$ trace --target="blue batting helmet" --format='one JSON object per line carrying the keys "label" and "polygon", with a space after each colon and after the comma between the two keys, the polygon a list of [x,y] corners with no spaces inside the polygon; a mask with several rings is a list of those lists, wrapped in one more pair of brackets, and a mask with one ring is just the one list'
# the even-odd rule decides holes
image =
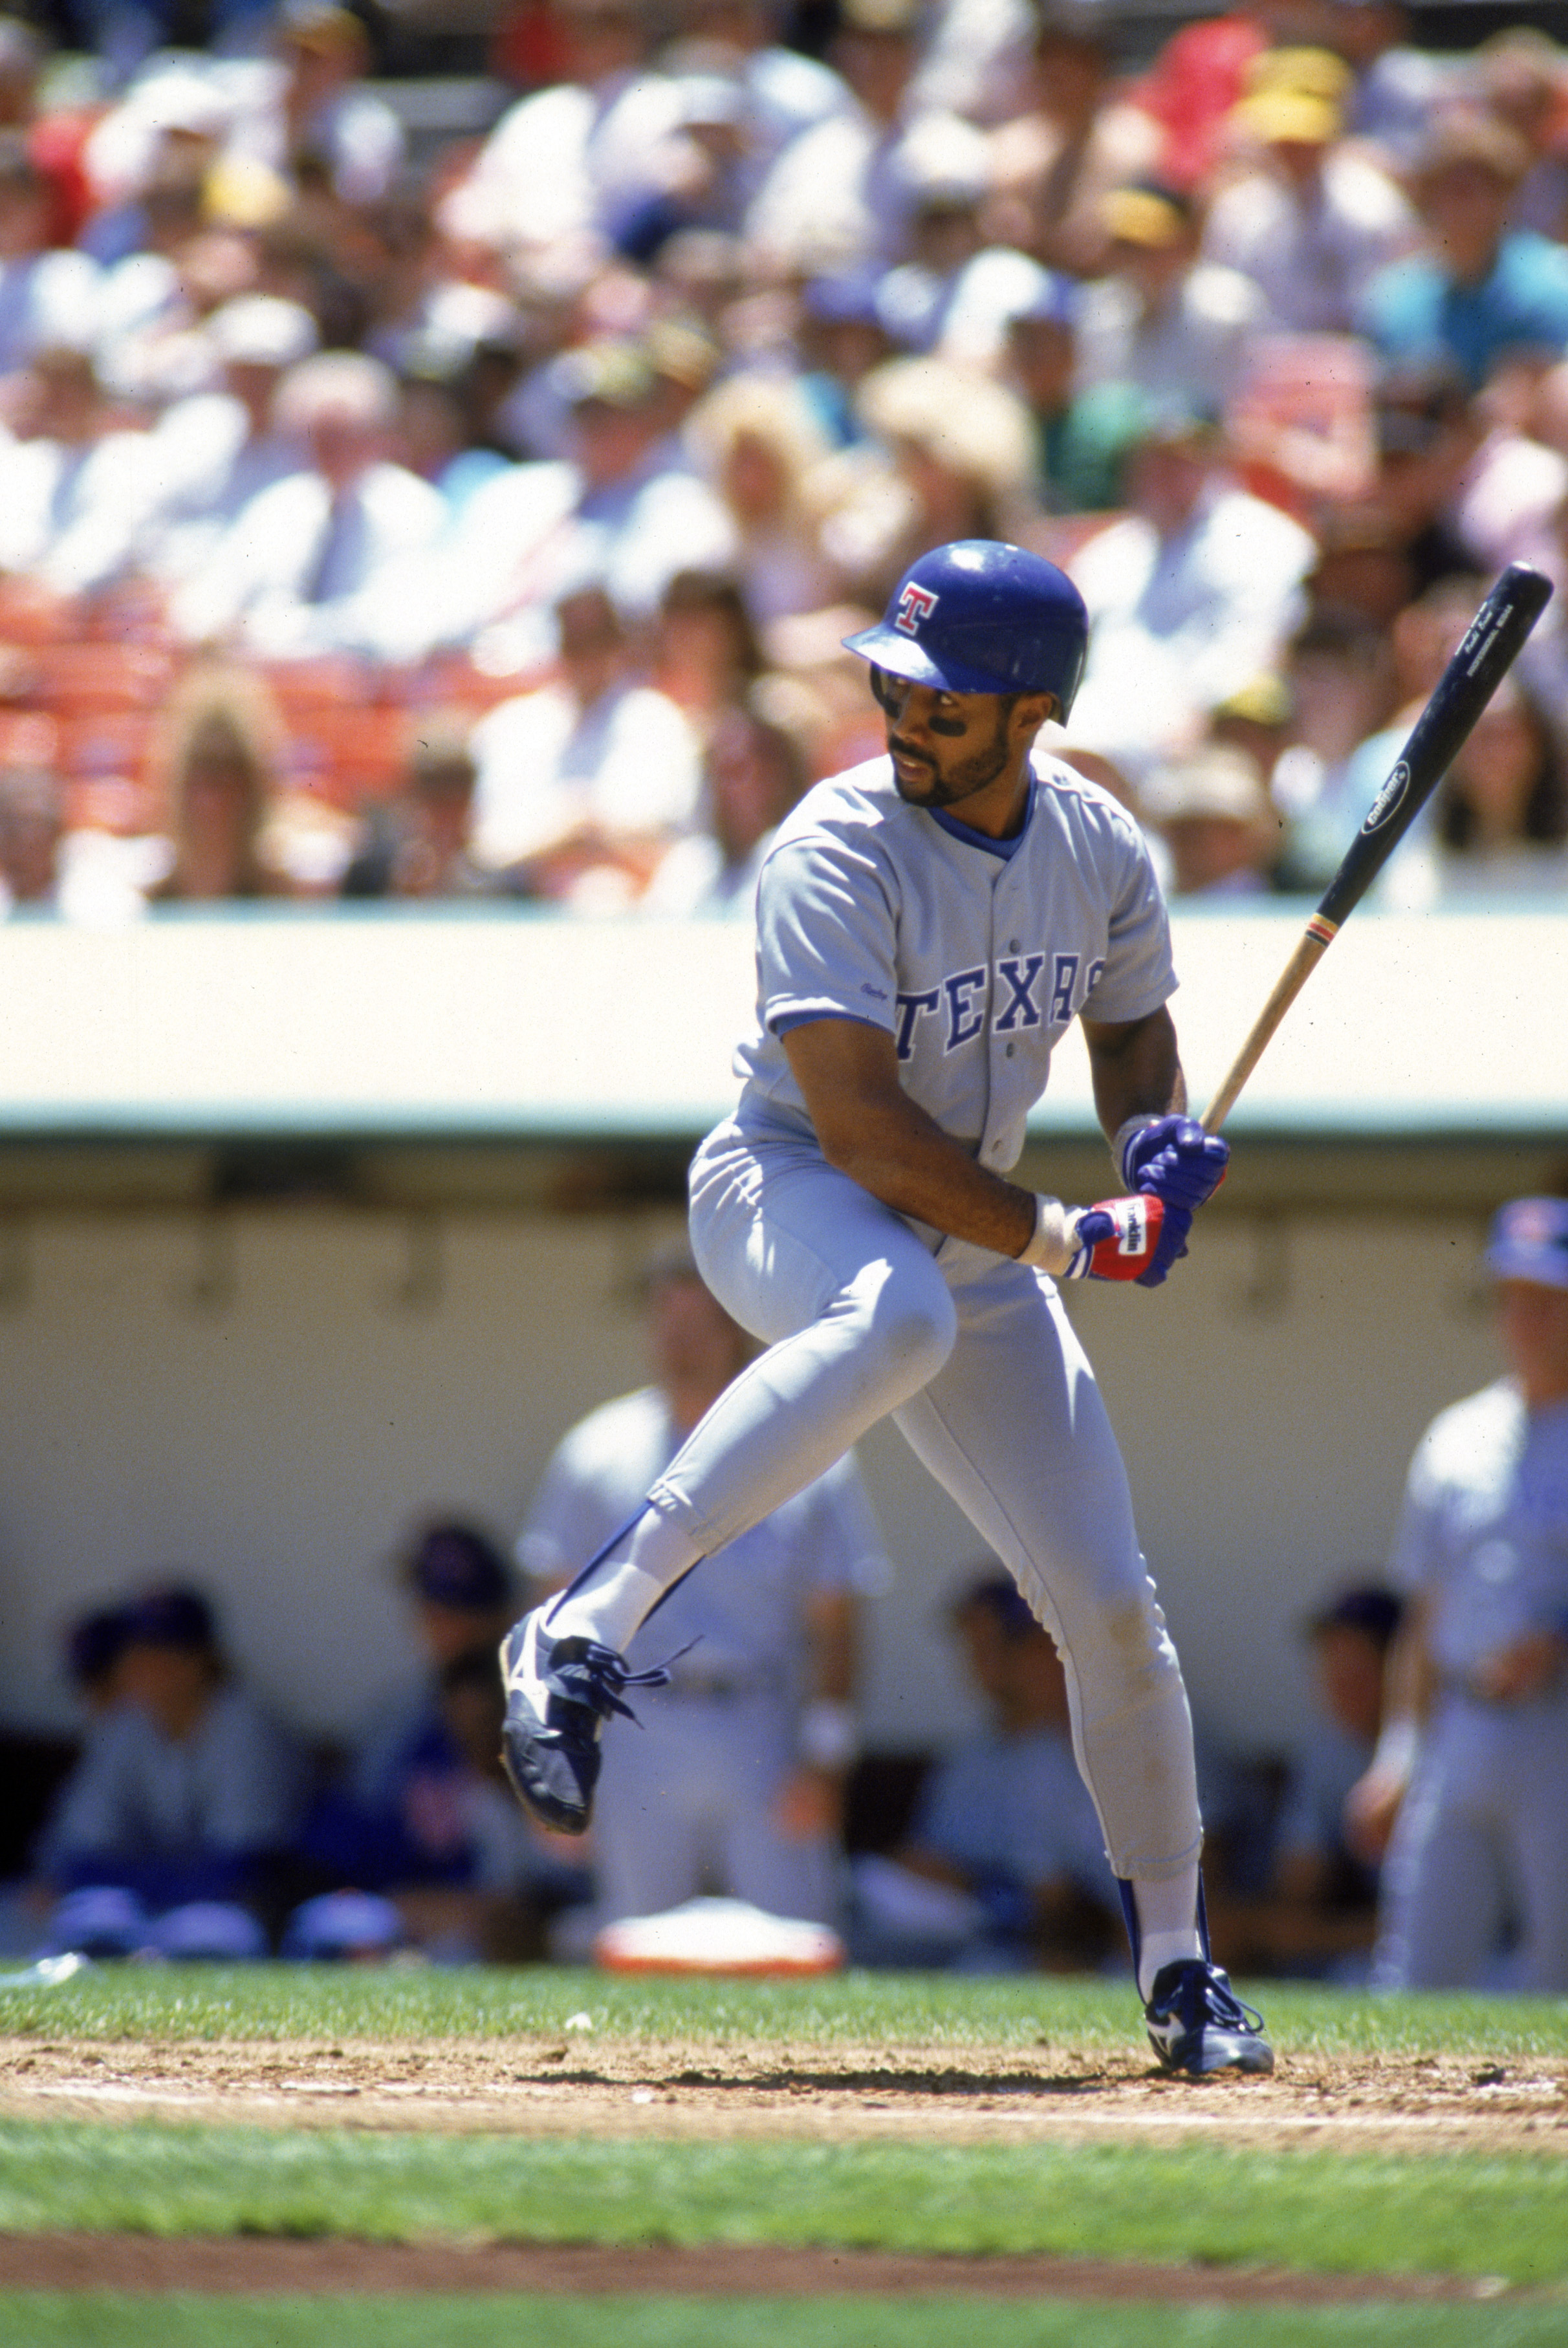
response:
{"label": "blue batting helmet", "polygon": [[934,549],[911,566],[895,589],[882,623],[843,640],[847,647],[879,667],[918,684],[962,694],[1053,693],[1066,720],[1081,679],[1088,642],[1088,614],[1081,596],[1066,574],[1042,557],[1003,541],[968,539]]}

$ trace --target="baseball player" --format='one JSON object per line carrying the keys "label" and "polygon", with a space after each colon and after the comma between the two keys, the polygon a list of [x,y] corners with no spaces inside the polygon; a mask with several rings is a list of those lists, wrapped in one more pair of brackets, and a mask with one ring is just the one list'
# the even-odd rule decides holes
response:
{"label": "baseball player", "polygon": [[[1190,1717],[1179,1665],[1139,1549],[1125,1474],[1091,1372],[1060,1304],[1055,1277],[1165,1279],[1225,1165],[1226,1148],[1190,1120],[1167,998],[1174,987],[1165,913],[1140,831],[1111,797],[1034,747],[1044,723],[1067,718],[1085,659],[1088,616],[1075,587],[1042,558],[993,541],[963,541],[922,556],[900,581],[882,623],[846,641],[865,660],[886,721],[888,755],[817,785],[780,827],[758,880],[758,1024],[738,1055],[741,1100],[696,1152],[690,1176],[692,1243],[699,1270],[728,1312],[769,1346],[700,1421],[623,1531],[506,1638],[508,1767],[522,1801],[556,1826],[581,1832],[590,1813],[602,1722],[657,1674],[630,1671],[623,1653],[638,1624],[696,1565],[798,1492],[886,1414],[1008,1568],[1064,1658],[1077,1755],[1119,1880],[1150,2037],[1162,2064],[1181,2073],[1270,2070],[1273,2052],[1208,1952],[1198,1871],[1201,1838]],[[1082,1020],[1099,1110],[1127,1196],[1082,1210],[1009,1182],[1057,1036]]]}
{"label": "baseball player", "polygon": [[1349,1797],[1346,1821],[1363,1853],[1375,1859],[1387,1843],[1372,1980],[1385,1988],[1483,1986],[1511,1927],[1516,1940],[1505,1971],[1508,1986],[1542,1993],[1568,1992],[1568,1200],[1546,1197],[1514,1200],[1495,1219],[1485,1260],[1497,1282],[1499,1329],[1511,1374],[1439,1414],[1421,1441],[1411,1467],[1392,1570],[1411,1597],[1390,1657],[1387,1718],[1371,1766]]}
{"label": "baseball player", "polygon": [[[852,1702],[858,1588],[878,1586],[886,1572],[877,1529],[852,1460],[848,1457],[718,1553],[677,1589],[651,1631],[682,1652],[665,1686],[638,1706],[642,1731],[612,1720],[605,1733],[595,1809],[595,1869],[599,1913],[604,1921],[653,1913],[717,1887],[776,1915],[830,1922],[837,1906],[837,1840],[843,1775],[856,1745]],[[571,1429],[552,1457],[518,1547],[519,1560],[542,1587],[557,1587],[620,1526],[752,1353],[748,1340],[711,1296],[685,1249],[656,1255],[647,1270],[648,1329],[655,1383],[610,1401]]]}

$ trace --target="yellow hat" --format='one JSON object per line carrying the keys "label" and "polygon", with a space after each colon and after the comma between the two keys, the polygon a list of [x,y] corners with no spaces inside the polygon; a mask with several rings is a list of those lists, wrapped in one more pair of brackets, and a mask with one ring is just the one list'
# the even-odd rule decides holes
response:
{"label": "yellow hat", "polygon": [[1343,104],[1355,78],[1346,61],[1328,50],[1311,47],[1284,47],[1260,52],[1248,62],[1244,76],[1247,91],[1253,94],[1267,90],[1289,90]]}
{"label": "yellow hat", "polygon": [[1332,142],[1342,130],[1341,110],[1329,100],[1309,93],[1284,88],[1262,90],[1243,100],[1232,110],[1231,122],[1262,142],[1320,146]]}
{"label": "yellow hat", "polygon": [[1112,191],[1101,201],[1100,216],[1108,233],[1117,240],[1155,250],[1167,249],[1180,241],[1186,224],[1182,209],[1175,201],[1153,189],[1129,186]]}

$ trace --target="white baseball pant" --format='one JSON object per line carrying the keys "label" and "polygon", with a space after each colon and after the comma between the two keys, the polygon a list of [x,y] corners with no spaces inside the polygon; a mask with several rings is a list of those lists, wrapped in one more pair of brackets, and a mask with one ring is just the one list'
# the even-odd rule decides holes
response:
{"label": "white baseball pant", "polygon": [[1006,1563],[1063,1655],[1078,1766],[1095,1803],[1114,1873],[1154,1881],[1176,1878],[1193,1866],[1201,1840],[1190,1715],[1177,1658],[1138,1546],[1125,1473],[1091,1371],[1047,1277],[952,1240],[934,1257],[906,1221],[826,1163],[810,1145],[751,1138],[728,1123],[708,1137],[692,1165],[690,1233],[702,1276],[735,1319],[770,1346],[717,1400],[649,1496],[707,1554],[760,1519],[830,1466],[874,1423],[891,1412],[912,1447]]}
{"label": "white baseball pant", "polygon": [[[1528,1704],[1503,1707],[1451,1697],[1435,1715],[1384,1865],[1373,1982],[1385,1989],[1498,1986],[1539,1993],[1568,1993],[1568,1695],[1554,1692]],[[1505,1930],[1511,1925],[1518,1940],[1504,1967],[1496,1966]]]}
{"label": "white baseball pant", "polygon": [[607,1759],[593,1814],[597,1886],[605,1920],[655,1913],[719,1884],[732,1896],[779,1915],[830,1923],[839,1905],[834,1849],[824,1836],[791,1839],[773,1815],[779,1794],[794,1770],[793,1707],[780,1697],[764,1694],[728,1698],[688,1695],[670,1688],[638,1694],[640,1727],[614,1719],[603,1732]]}

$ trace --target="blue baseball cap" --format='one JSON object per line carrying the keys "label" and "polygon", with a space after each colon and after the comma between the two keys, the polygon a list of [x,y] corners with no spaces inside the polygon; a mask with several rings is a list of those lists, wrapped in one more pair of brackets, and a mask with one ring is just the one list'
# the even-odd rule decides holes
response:
{"label": "blue baseball cap", "polygon": [[1550,1196],[1520,1198],[1501,1207],[1493,1222],[1484,1259],[1495,1278],[1526,1282],[1568,1291],[1568,1199]]}
{"label": "blue baseball cap", "polygon": [[409,1560],[407,1576],[418,1595],[428,1602],[460,1612],[485,1613],[509,1601],[513,1590],[507,1561],[490,1540],[477,1528],[459,1522],[449,1522],[430,1527],[421,1538]]}
{"label": "blue baseball cap", "polygon": [[144,1645],[196,1653],[215,1653],[218,1644],[215,1621],[211,1606],[201,1593],[187,1587],[167,1587],[148,1591],[126,1608],[123,1618],[124,1645]]}

